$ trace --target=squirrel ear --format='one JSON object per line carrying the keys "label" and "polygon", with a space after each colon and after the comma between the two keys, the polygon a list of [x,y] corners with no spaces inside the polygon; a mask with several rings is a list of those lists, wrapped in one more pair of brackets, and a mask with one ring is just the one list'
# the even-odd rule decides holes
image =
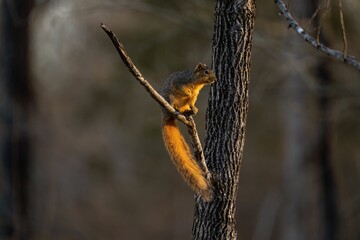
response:
{"label": "squirrel ear", "polygon": [[198,72],[207,68],[208,67],[204,64],[201,63],[197,64],[197,65],[195,69],[195,72]]}

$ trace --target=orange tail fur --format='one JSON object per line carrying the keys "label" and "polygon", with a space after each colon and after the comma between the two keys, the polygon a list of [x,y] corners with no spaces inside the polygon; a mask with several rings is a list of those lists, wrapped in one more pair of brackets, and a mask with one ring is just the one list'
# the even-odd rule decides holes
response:
{"label": "orange tail fur", "polygon": [[205,177],[204,173],[192,156],[190,149],[186,142],[181,134],[174,117],[164,116],[163,118],[162,131],[163,137],[167,150],[179,172],[187,183],[189,184],[194,191],[201,195],[204,200],[207,201],[211,200],[212,194],[209,183]]}

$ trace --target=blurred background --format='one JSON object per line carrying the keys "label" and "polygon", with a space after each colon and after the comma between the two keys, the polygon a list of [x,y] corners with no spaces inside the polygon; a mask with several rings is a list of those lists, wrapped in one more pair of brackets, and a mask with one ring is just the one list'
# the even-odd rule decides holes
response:
{"label": "blurred background", "polygon": [[[166,153],[161,136],[160,124],[161,112],[159,107],[130,74],[122,62],[110,40],[100,26],[101,22],[114,31],[140,70],[157,90],[169,74],[179,70],[190,69],[200,62],[210,65],[214,14],[214,1],[203,0],[183,1],[165,0],[67,0],[29,1],[1,0],[0,131],[0,239],[159,239],[180,240],[191,238],[194,199],[192,192],[181,179]],[[360,239],[360,73],[314,49],[297,36],[288,26],[273,1],[257,0],[257,9],[252,58],[250,101],[245,147],[238,193],[236,223],[239,239],[265,240],[270,239],[334,239],[351,240]],[[290,10],[302,26],[314,36],[318,34],[321,41],[340,51],[343,47],[338,1],[291,0]],[[343,0],[343,9],[349,54],[360,57],[360,27],[358,15],[360,2],[356,0]],[[208,91],[207,86],[201,93],[197,105],[200,111],[195,118],[203,141]]]}

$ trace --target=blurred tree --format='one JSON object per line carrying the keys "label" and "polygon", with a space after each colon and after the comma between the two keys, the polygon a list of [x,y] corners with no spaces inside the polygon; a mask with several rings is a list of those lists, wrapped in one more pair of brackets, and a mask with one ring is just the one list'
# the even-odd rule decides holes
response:
{"label": "blurred tree", "polygon": [[227,240],[236,239],[237,233],[235,229],[235,207],[244,142],[246,121],[249,101],[249,84],[251,52],[255,13],[255,2],[251,0],[243,0],[225,1],[217,0],[215,11],[215,29],[213,43],[213,68],[219,81],[211,86],[207,115],[207,122],[205,142],[205,156],[210,171],[214,179],[214,200],[208,203],[204,203],[198,197],[196,200],[195,213],[193,227],[193,239],[222,239]]}
{"label": "blurred tree", "polygon": [[[324,240],[332,240],[338,238],[338,219],[337,188],[335,181],[334,170],[332,166],[332,154],[331,150],[332,132],[331,130],[332,120],[331,116],[332,108],[331,94],[333,81],[331,72],[329,70],[329,62],[324,60],[324,58],[320,58],[315,67],[315,71],[314,76],[316,77],[317,91],[316,97],[318,117],[317,120],[317,125],[316,140],[314,146],[314,162],[317,166],[320,189],[320,206],[319,211],[321,222],[323,222],[321,233],[321,238]],[[312,8],[313,13],[320,6],[321,2],[320,0],[315,1],[307,0],[308,3]],[[322,42],[328,46],[332,46],[326,35],[320,32],[319,36]],[[317,16],[315,23],[319,28],[321,24],[321,19],[326,12],[324,12],[322,16]]]}
{"label": "blurred tree", "polygon": [[[328,62],[321,58],[312,65],[315,71],[314,76],[316,80],[315,84],[318,90],[313,98],[309,97],[309,93],[306,85],[307,73],[310,73],[309,65],[302,61],[307,55],[304,51],[302,45],[302,39],[297,35],[288,35],[287,40],[292,48],[293,57],[298,63],[299,68],[291,70],[285,82],[284,89],[284,93],[287,97],[284,104],[285,107],[282,112],[285,123],[285,136],[284,179],[286,206],[283,224],[283,239],[309,239],[311,230],[307,222],[308,216],[303,212],[310,212],[309,199],[313,198],[310,193],[309,178],[310,163],[318,170],[319,181],[320,201],[318,204],[316,216],[320,216],[322,239],[335,239],[337,227],[337,211],[335,191],[334,176],[330,161],[330,144],[331,136],[329,123],[330,105],[329,92],[331,83],[331,79],[327,67]],[[301,19],[310,19],[321,3],[318,1],[294,1],[291,5],[291,12]],[[319,113],[318,119],[315,123],[315,131],[310,131],[311,120],[309,116],[308,104],[313,101],[317,104],[314,110]],[[321,34],[321,42],[327,45],[328,41]],[[319,16],[317,18],[316,27],[320,26]]]}
{"label": "blurred tree", "polygon": [[34,101],[29,72],[29,17],[33,4],[33,0],[21,1],[23,0],[1,1],[2,21],[2,49],[3,53],[1,86],[0,119],[0,126],[1,130],[0,141],[0,152],[3,175],[2,176],[2,181],[0,209],[0,239],[29,239],[29,181],[29,169],[31,161],[30,157],[29,120],[29,109]]}
{"label": "blurred tree", "polygon": [[319,61],[316,71],[318,78],[318,84],[317,105],[319,114],[317,122],[318,126],[316,136],[317,141],[314,147],[316,150],[315,158],[314,160],[317,165],[320,185],[320,192],[321,196],[319,212],[323,223],[321,239],[328,240],[337,239],[338,235],[338,220],[337,187],[335,183],[334,168],[333,170],[331,159],[332,161],[331,144],[332,137],[331,126],[331,109],[332,109],[330,96],[332,79],[327,64],[323,61]]}
{"label": "blurred tree", "polygon": [[[303,60],[305,59],[307,55],[302,46],[302,39],[296,35],[288,34],[285,40],[291,52],[291,61],[293,67],[289,67],[289,72],[284,82],[283,90],[286,97],[283,103],[282,116],[284,120],[284,161],[283,174],[285,207],[284,214],[282,221],[282,239],[286,240],[290,239],[297,240],[303,240],[308,239],[308,230],[306,224],[307,219],[303,213],[308,211],[307,203],[309,196],[308,186],[306,181],[309,175],[308,159],[314,143],[314,134],[308,130],[310,122],[307,110],[307,103],[309,100],[304,73],[309,71],[308,67]],[[310,17],[312,13],[312,5],[305,1],[295,1],[291,3],[291,10],[300,18]]]}

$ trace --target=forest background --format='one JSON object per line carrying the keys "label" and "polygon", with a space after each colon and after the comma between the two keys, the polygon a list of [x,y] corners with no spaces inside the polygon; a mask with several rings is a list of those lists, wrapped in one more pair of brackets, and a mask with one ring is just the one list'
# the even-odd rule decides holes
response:
{"label": "forest background", "polygon": [[[31,83],[35,97],[30,116],[29,214],[30,232],[38,239],[190,239],[194,201],[192,193],[177,173],[164,148],[160,128],[161,110],[133,78],[121,61],[109,39],[100,27],[101,21],[114,31],[146,78],[158,89],[169,74],[175,71],[192,68],[199,62],[211,65],[214,2],[205,0],[187,1],[148,1],[144,0],[130,1],[63,0],[59,1],[38,1],[33,8],[29,20]],[[326,112],[327,123],[328,163],[334,199],[334,221],[337,239],[358,239],[360,218],[360,77],[359,72],[328,57],[307,44],[289,28],[273,1],[257,0],[257,8],[252,59],[250,103],[246,134],[245,151],[240,177],[237,206],[237,227],[239,239],[277,239],[286,235],[288,207],[294,199],[289,194],[289,178],[299,179],[301,197],[295,205],[301,208],[300,224],[307,239],[318,239],[324,227],[322,166],[318,132],[323,111],[319,107],[319,96],[326,91],[329,102]],[[360,57],[360,27],[358,15],[360,2],[356,0],[343,0],[343,7],[349,54]],[[338,1],[331,1],[331,8],[324,18],[321,34],[330,47],[341,50],[343,45],[338,5]],[[201,92],[198,102],[199,114],[195,117],[202,140],[204,135],[208,87]],[[4,200],[6,192],[6,167],[2,164],[0,168],[0,198]],[[319,65],[327,70],[326,89],[319,88]],[[312,14],[302,18],[290,4],[290,10],[303,27],[307,25]],[[295,175],[289,176],[289,167],[299,155],[303,157]],[[0,223],[6,223],[4,204],[2,205]],[[316,24],[309,24],[308,30],[316,35]],[[0,139],[6,127],[2,120],[0,131]],[[325,9],[327,1],[320,1],[318,5]],[[6,49],[0,46],[1,56],[5,56]]]}

